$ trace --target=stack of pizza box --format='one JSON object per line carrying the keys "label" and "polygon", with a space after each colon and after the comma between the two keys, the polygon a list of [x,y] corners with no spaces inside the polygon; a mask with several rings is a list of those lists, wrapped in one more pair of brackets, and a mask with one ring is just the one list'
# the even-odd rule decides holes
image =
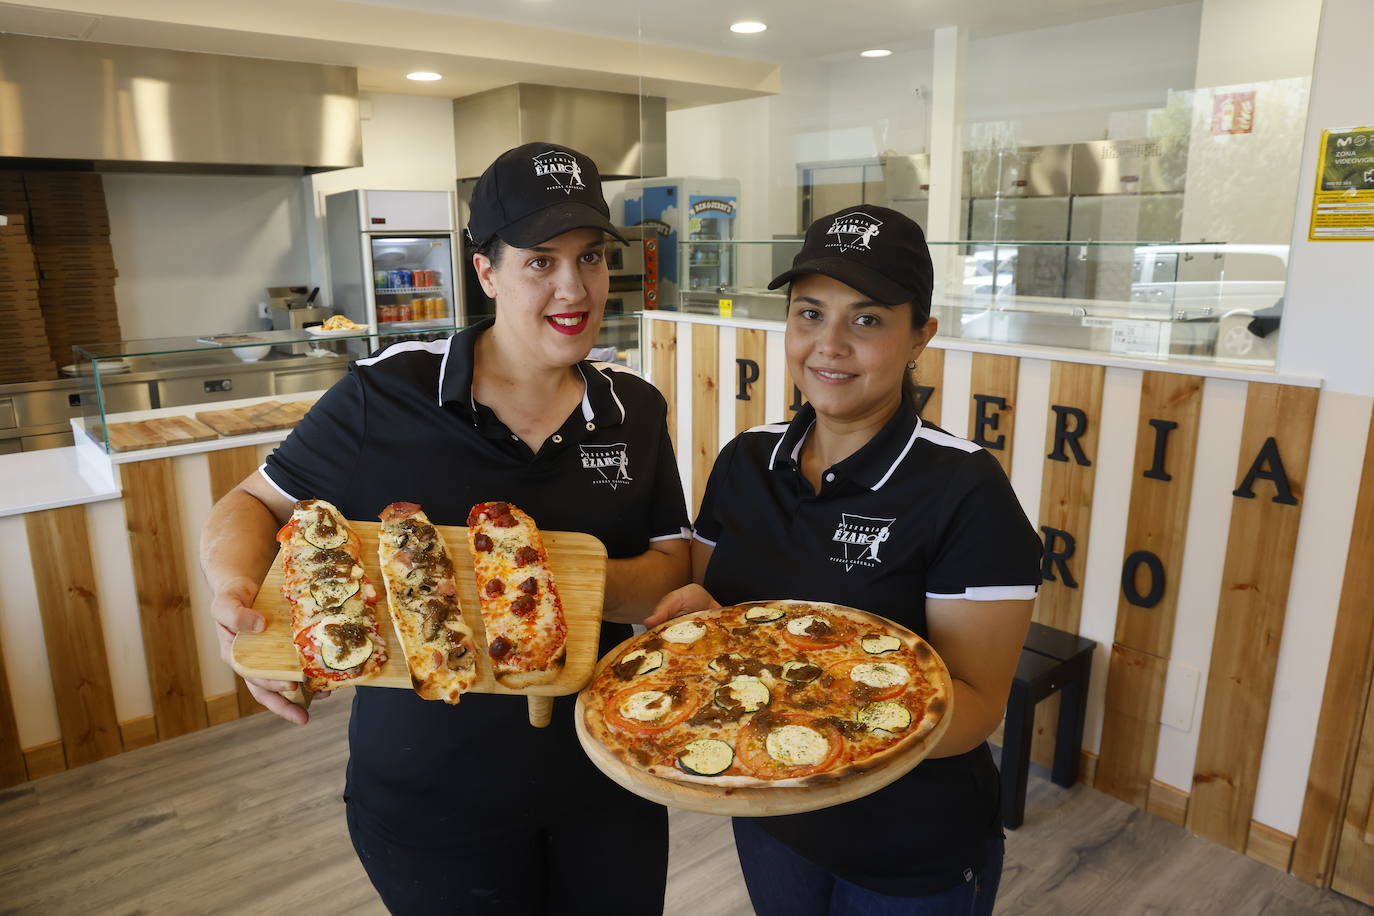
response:
{"label": "stack of pizza box", "polygon": [[76,172],[24,172],[24,182],[39,278],[39,296],[53,360],[60,366],[75,361],[73,345],[93,347],[118,343],[121,339],[114,286],[117,275],[110,240],[110,227],[101,174]]}
{"label": "stack of pizza box", "polygon": [[11,205],[0,199],[0,329],[0,384],[57,378],[57,371],[50,350],[38,296],[39,282],[33,251],[27,235],[27,224],[23,213],[4,213],[4,207]]}

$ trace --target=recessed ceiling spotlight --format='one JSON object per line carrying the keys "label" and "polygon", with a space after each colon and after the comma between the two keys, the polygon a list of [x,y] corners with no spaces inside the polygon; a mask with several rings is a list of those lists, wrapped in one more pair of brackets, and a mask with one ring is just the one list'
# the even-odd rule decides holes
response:
{"label": "recessed ceiling spotlight", "polygon": [[415,81],[436,81],[442,79],[442,75],[438,73],[429,71],[417,71],[406,74],[407,79]]}
{"label": "recessed ceiling spotlight", "polygon": [[861,52],[861,57],[876,58],[890,56],[893,51],[886,49],[869,49]]}
{"label": "recessed ceiling spotlight", "polygon": [[743,21],[734,23],[730,27],[731,32],[749,34],[762,32],[766,30],[767,26],[763,23],[755,21]]}

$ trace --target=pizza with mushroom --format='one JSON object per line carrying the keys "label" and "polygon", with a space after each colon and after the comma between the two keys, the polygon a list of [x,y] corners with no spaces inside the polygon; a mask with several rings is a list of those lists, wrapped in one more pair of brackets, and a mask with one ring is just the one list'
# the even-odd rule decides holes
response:
{"label": "pizza with mushroom", "polygon": [[556,679],[565,665],[567,629],[564,614],[540,532],[531,516],[506,502],[485,502],[472,507],[468,519],[468,534],[488,652],[496,681],[504,686],[516,689],[548,683]]}
{"label": "pizza with mushroom", "polygon": [[583,724],[588,735],[633,769],[672,780],[732,787],[801,786],[828,783],[877,768],[922,744],[927,750],[951,705],[951,681],[939,657],[921,637],[883,617],[831,604],[790,600],[752,602],[679,617],[622,644],[606,657],[582,697]]}
{"label": "pizza with mushroom", "polygon": [[382,523],[378,539],[379,562],[388,598],[388,608],[416,692],[423,698],[455,704],[477,677],[474,635],[464,620],[457,593],[454,566],[442,537],[418,504],[399,502],[389,505],[378,515]]}

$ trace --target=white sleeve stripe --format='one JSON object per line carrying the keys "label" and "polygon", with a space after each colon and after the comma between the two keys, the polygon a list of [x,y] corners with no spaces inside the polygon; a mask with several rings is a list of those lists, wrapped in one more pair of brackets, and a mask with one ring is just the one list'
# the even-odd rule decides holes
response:
{"label": "white sleeve stripe", "polygon": [[265,461],[258,469],[258,473],[279,493],[285,498],[294,503],[298,501],[297,498],[288,493],[277,484],[270,476],[267,472]]}
{"label": "white sleeve stripe", "polygon": [[712,547],[716,547],[716,542],[705,538],[694,531],[692,534],[692,538],[708,546]]}
{"label": "white sleeve stripe", "polygon": [[676,533],[658,536],[649,538],[650,542],[673,540],[691,539],[691,528],[683,527]]}
{"label": "white sleeve stripe", "polygon": [[936,599],[959,599],[981,601],[1028,600],[1036,598],[1038,586],[1024,585],[1017,586],[999,586],[971,587],[967,588],[961,593],[941,593],[927,592],[925,597]]}

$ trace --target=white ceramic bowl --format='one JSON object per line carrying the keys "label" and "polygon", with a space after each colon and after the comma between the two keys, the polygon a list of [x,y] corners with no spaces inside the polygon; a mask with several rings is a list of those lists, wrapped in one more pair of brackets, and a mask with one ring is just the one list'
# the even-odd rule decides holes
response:
{"label": "white ceramic bowl", "polygon": [[232,351],[237,358],[244,362],[254,362],[259,360],[267,355],[271,349],[270,345],[264,345],[262,346],[240,347],[235,347]]}

